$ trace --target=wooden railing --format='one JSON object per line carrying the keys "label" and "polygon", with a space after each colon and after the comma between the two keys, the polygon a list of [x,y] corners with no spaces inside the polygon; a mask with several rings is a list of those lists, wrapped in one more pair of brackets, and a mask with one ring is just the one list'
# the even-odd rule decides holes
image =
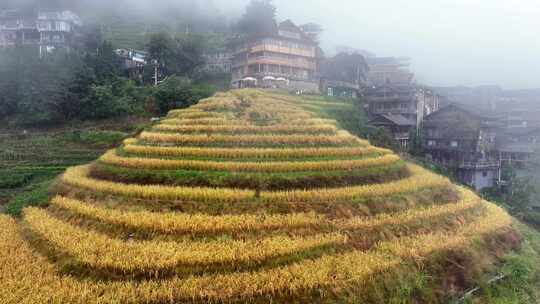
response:
{"label": "wooden railing", "polygon": [[460,164],[460,168],[465,169],[483,169],[496,168],[500,167],[500,163],[497,161],[471,161],[467,162],[465,161]]}

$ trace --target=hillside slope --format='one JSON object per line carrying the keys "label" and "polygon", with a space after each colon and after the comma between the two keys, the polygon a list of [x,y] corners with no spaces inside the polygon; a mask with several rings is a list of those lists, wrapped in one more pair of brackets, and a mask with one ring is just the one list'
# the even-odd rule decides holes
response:
{"label": "hillside slope", "polygon": [[470,191],[451,184],[447,179],[405,162],[388,150],[376,148],[338,128],[335,121],[318,118],[301,99],[247,90],[219,94],[188,109],[172,111],[168,117],[136,138],[126,140],[121,147],[105,154],[94,164],[67,169],[56,187],[57,194],[47,209],[27,208],[21,221],[0,217],[0,262],[0,291],[3,303],[184,303],[188,302],[327,303],[444,303],[471,287],[477,277],[491,270],[500,258],[520,246],[520,237],[513,226],[511,217],[498,207],[482,200]]}

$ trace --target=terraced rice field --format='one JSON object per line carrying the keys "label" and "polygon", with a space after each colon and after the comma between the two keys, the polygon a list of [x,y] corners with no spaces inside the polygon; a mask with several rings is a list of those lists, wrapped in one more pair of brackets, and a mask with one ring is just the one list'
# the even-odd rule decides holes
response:
{"label": "terraced rice field", "polygon": [[448,266],[448,258],[458,256],[473,263],[478,254],[495,259],[502,249],[496,244],[513,232],[511,218],[503,210],[481,199],[470,191],[452,184],[445,178],[403,161],[389,150],[377,148],[337,127],[335,121],[320,118],[309,110],[309,104],[295,98],[247,90],[219,94],[188,109],[172,111],[166,118],[136,138],[125,140],[122,146],[106,153],[95,163],[68,169],[55,187],[57,194],[46,209],[26,208],[20,222],[5,216],[0,216],[0,249],[4,254],[0,255],[0,291],[3,303],[384,303],[401,298],[406,303],[436,303],[449,298],[468,287],[466,282],[445,290],[446,282],[434,279],[423,282],[438,291],[430,296],[416,292],[414,283]]}

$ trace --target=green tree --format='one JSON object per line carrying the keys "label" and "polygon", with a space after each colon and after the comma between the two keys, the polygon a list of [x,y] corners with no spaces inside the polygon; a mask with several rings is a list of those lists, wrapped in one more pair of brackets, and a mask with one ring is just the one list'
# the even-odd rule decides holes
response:
{"label": "green tree", "polygon": [[101,42],[96,50],[88,50],[68,52],[59,49],[40,58],[36,47],[22,46],[0,50],[0,114],[14,118],[18,123],[34,125],[53,124],[76,118],[103,118],[107,115],[105,109],[94,109],[95,103],[89,96],[101,98],[97,102],[104,100],[102,92],[98,92],[92,87],[112,85],[113,102],[108,113],[112,116],[118,115],[117,107],[124,108],[124,103],[133,108],[138,98],[134,97],[132,89],[128,94],[124,91],[127,81],[120,77],[120,71],[117,58],[109,42]]}
{"label": "green tree", "polygon": [[148,57],[152,60],[154,60],[163,65],[167,65],[168,61],[171,60],[174,54],[174,41],[168,33],[164,32],[159,33],[151,34],[148,39],[145,48],[148,53]]}
{"label": "green tree", "polygon": [[206,41],[203,36],[195,34],[188,34],[186,35],[181,35],[176,38],[176,45],[175,56],[176,60],[174,68],[174,73],[178,75],[193,76],[194,71],[199,67],[205,63],[202,55],[206,47]]}
{"label": "green tree", "polygon": [[128,101],[125,97],[121,97],[117,96],[113,93],[113,89],[111,85],[93,85],[90,90],[90,94],[86,98],[84,103],[82,112],[83,118],[92,119],[101,119],[111,117],[124,116],[132,112],[132,110]]}
{"label": "green tree", "polygon": [[483,194],[487,199],[498,202],[504,205],[516,216],[520,218],[526,218],[536,204],[540,194],[540,190],[534,179],[528,176],[518,176],[515,169],[512,167],[508,166],[503,169],[503,180],[507,181],[507,184],[502,187],[492,188],[484,190]]}
{"label": "green tree", "polygon": [[[164,114],[172,109],[185,108],[197,103],[200,100],[212,96],[216,91],[214,87],[205,85],[193,85],[190,79],[185,77],[170,77],[155,88],[154,88],[147,94],[152,96],[152,102],[155,102],[155,106],[158,110],[160,114]],[[150,105],[146,105],[145,106],[150,107]]]}
{"label": "green tree", "polygon": [[104,84],[120,76],[120,62],[118,56],[115,54],[111,43],[107,41],[103,41],[98,47],[97,54],[91,54],[86,56],[87,63],[94,71],[97,83]]}
{"label": "green tree", "polygon": [[20,84],[18,80],[20,79],[20,70],[16,68],[20,61],[19,57],[20,53],[14,52],[10,49],[5,49],[0,51],[0,115],[3,117],[13,115],[18,111],[18,101],[20,98]]}
{"label": "green tree", "polygon": [[423,153],[423,139],[422,132],[418,132],[417,128],[413,128],[409,133],[410,143],[408,148],[411,155],[420,157],[424,156]]}
{"label": "green tree", "polygon": [[246,12],[238,23],[238,28],[240,32],[250,36],[259,34],[270,33],[274,31],[276,27],[276,9],[271,0],[251,0],[251,1],[246,8]]}
{"label": "green tree", "polygon": [[[205,63],[204,62],[202,55],[206,45],[206,42],[203,36],[195,34],[188,34],[180,35],[174,39],[168,33],[157,33],[150,36],[146,45],[146,49],[151,60],[159,63],[160,74],[167,76],[175,75],[182,76],[191,77],[199,66]],[[145,69],[145,75],[144,80],[148,83],[153,76],[154,70],[154,64],[149,64]]]}
{"label": "green tree", "polygon": [[15,52],[8,56],[13,60],[15,71],[12,77],[17,83],[16,88],[17,92],[10,93],[17,98],[16,113],[18,117],[18,122],[26,124],[48,124],[62,121],[64,119],[63,114],[63,108],[68,101],[68,93],[66,85],[73,79],[73,65],[80,64],[75,55],[70,54],[60,50],[41,58],[37,55],[35,48],[20,46],[8,52]]}

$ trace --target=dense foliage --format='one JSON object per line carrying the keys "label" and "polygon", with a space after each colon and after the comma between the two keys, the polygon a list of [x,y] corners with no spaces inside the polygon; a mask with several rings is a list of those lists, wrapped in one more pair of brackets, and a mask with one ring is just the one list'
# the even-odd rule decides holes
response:
{"label": "dense foliage", "polygon": [[247,35],[254,35],[264,33],[271,33],[275,30],[276,24],[276,8],[273,4],[271,0],[253,0],[247,5],[245,13],[237,25],[239,31]]}
{"label": "dense foliage", "polygon": [[0,116],[13,118],[17,124],[33,125],[56,124],[70,120],[100,119],[135,114],[160,115],[173,108],[186,107],[195,103],[200,99],[210,96],[214,91],[213,87],[193,84],[188,78],[171,77],[156,87],[140,87],[134,82],[124,77],[117,57],[108,42],[87,41],[87,46],[98,45],[94,52],[90,50],[68,52],[61,50],[40,57],[36,48],[21,46],[0,51]]}
{"label": "dense foliage", "polygon": [[[206,40],[202,35],[194,34],[185,34],[172,37],[168,32],[161,32],[152,34],[147,37],[147,42],[145,47],[148,53],[149,58],[156,63],[149,63],[149,65],[158,64],[160,69],[160,74],[167,76],[170,75],[193,75],[197,68],[201,66],[204,62],[202,55],[206,45]],[[150,67],[148,70],[152,71],[154,67]]]}
{"label": "dense foliage", "polygon": [[538,180],[534,176],[526,175],[518,176],[518,170],[509,166],[502,167],[502,180],[507,181],[507,183],[499,187],[488,188],[484,190],[482,194],[490,200],[498,202],[506,207],[511,211],[513,215],[517,217],[538,225],[540,224],[540,217],[534,209],[538,209],[540,197],[540,189],[538,186]]}

